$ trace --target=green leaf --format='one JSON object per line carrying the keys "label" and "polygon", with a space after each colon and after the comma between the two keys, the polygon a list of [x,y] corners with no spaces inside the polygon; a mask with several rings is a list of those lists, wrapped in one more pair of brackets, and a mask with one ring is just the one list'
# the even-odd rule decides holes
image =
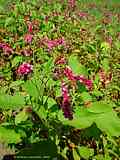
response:
{"label": "green leaf", "polygon": [[108,58],[104,58],[102,62],[102,66],[106,73],[107,72],[108,72],[110,68],[109,63],[109,59]]}
{"label": "green leaf", "polygon": [[10,88],[14,88],[23,84],[25,82],[21,80],[19,80],[11,82],[10,87]]}
{"label": "green leaf", "polygon": [[92,101],[92,99],[91,95],[87,92],[82,92],[81,95],[82,100],[85,102]]}
{"label": "green leaf", "polygon": [[100,114],[95,121],[98,128],[107,134],[111,136],[120,136],[120,120],[117,116],[115,112],[110,112],[108,113]]}
{"label": "green leaf", "polygon": [[19,107],[23,107],[25,104],[24,97],[20,95],[15,95],[13,96],[5,94],[4,95],[0,95],[0,108],[5,109],[15,109]]}
{"label": "green leaf", "polygon": [[98,85],[100,80],[100,78],[98,74],[96,74],[95,77],[94,83]]}
{"label": "green leaf", "polygon": [[100,91],[96,89],[97,90],[95,90],[91,93],[95,96],[99,96],[97,97],[102,96],[103,96],[103,93]]}
{"label": "green leaf", "polygon": [[60,87],[56,87],[55,90],[56,97],[60,97],[62,95],[61,88]]}
{"label": "green leaf", "polygon": [[54,65],[54,63],[52,58],[51,57],[48,61],[43,64],[45,74],[47,74],[51,73],[52,69]]}
{"label": "green leaf", "polygon": [[80,157],[77,152],[76,149],[73,149],[73,154],[74,160],[80,160]]}
{"label": "green leaf", "polygon": [[0,126],[0,143],[3,143],[1,142],[6,143],[17,143],[21,141],[21,137],[20,134],[15,132],[15,130],[6,128]]}
{"label": "green leaf", "polygon": [[57,104],[55,100],[53,98],[49,97],[47,101],[48,105],[48,109],[50,109],[52,106]]}
{"label": "green leaf", "polygon": [[84,129],[91,126],[93,124],[93,120],[89,118],[81,117],[83,118],[80,118],[74,119],[70,121],[70,120],[63,121],[63,125],[64,124],[74,127],[78,129]]}
{"label": "green leaf", "polygon": [[78,61],[78,57],[75,55],[71,55],[68,62],[69,65],[72,69],[74,73],[78,75],[78,74],[82,74],[87,76],[88,74],[87,69],[85,68],[86,67],[79,63],[81,62]]}
{"label": "green leaf", "polygon": [[79,152],[81,157],[85,159],[89,159],[90,157],[94,155],[94,149],[93,149],[83,146],[79,147],[78,148]]}
{"label": "green leaf", "polygon": [[5,21],[5,27],[6,27],[10,25],[15,23],[15,19],[12,17],[7,17],[7,19]]}
{"label": "green leaf", "polygon": [[16,67],[18,64],[22,62],[22,57],[20,56],[16,56],[12,61],[12,67]]}
{"label": "green leaf", "polygon": [[77,82],[77,92],[82,93],[82,92],[86,92],[87,90],[85,86],[86,85],[84,85],[78,81]]}
{"label": "green leaf", "polygon": [[75,116],[73,120],[69,120],[65,119],[63,114],[62,111],[58,112],[58,118],[64,125],[68,125],[79,129],[83,129],[89,127],[93,124],[95,117],[96,119],[96,114],[93,114],[88,112],[81,109],[79,112],[80,113],[75,113],[75,115],[73,116]]}
{"label": "green leaf", "polygon": [[86,109],[90,112],[97,113],[103,113],[108,112],[112,110],[112,106],[108,104],[107,104],[103,101],[97,101],[99,102],[95,102],[90,105],[89,108]]}
{"label": "green leaf", "polygon": [[24,111],[19,112],[16,116],[15,119],[15,123],[16,125],[27,120],[28,116],[28,113],[23,110]]}
{"label": "green leaf", "polygon": [[40,108],[37,112],[38,116],[42,119],[46,119],[47,115],[47,111],[45,110],[44,106],[40,106]]}
{"label": "green leaf", "polygon": [[101,45],[101,49],[104,51],[108,51],[110,48],[110,46],[108,42],[102,42]]}
{"label": "green leaf", "polygon": [[32,80],[30,80],[26,81],[26,83],[24,85],[25,90],[26,90],[29,95],[35,98],[38,98],[39,96],[39,92],[35,84],[35,82],[34,84]]}
{"label": "green leaf", "polygon": [[105,160],[104,156],[101,154],[97,154],[99,155],[94,156],[95,160]]}

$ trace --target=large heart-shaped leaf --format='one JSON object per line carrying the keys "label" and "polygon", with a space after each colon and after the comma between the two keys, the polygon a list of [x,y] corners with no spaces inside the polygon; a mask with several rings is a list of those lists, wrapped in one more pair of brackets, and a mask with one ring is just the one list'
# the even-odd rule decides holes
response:
{"label": "large heart-shaped leaf", "polygon": [[73,69],[72,70],[74,73],[75,74],[79,75],[80,74],[87,76],[88,74],[87,70],[85,66],[81,64],[80,63],[77,56],[75,55],[71,55],[68,62],[69,66]]}
{"label": "large heart-shaped leaf", "polygon": [[96,123],[98,128],[104,132],[111,136],[120,136],[120,120],[117,116],[115,112],[111,112],[107,113],[101,114],[96,118],[95,123]]}
{"label": "large heart-shaped leaf", "polygon": [[103,101],[97,101],[99,102],[95,102],[91,104],[87,110],[90,112],[97,113],[103,113],[108,112],[112,110],[112,106]]}

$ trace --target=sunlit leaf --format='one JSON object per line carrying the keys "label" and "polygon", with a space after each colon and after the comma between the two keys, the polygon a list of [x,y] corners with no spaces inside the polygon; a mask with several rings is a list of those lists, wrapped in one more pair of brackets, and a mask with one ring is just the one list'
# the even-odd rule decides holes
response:
{"label": "sunlit leaf", "polygon": [[6,128],[0,126],[0,142],[5,143],[17,143],[21,141],[21,137],[20,134],[15,132],[15,130]]}
{"label": "sunlit leaf", "polygon": [[25,101],[23,96],[19,95],[15,95],[13,96],[5,94],[4,95],[0,95],[0,108],[7,109],[15,109],[19,107],[23,107],[25,105]]}

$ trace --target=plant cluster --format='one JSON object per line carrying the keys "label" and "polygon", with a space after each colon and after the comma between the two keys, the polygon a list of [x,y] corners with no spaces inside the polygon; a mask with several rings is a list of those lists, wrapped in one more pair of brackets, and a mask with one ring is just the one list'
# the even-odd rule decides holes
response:
{"label": "plant cluster", "polygon": [[82,160],[117,160],[120,156],[120,78],[120,18],[119,9],[120,5],[119,1],[114,2],[110,1],[102,1],[59,0],[16,0],[12,1],[1,1],[0,12],[0,103],[0,156],[10,159],[20,159],[23,155],[26,159],[32,157],[41,159]]}

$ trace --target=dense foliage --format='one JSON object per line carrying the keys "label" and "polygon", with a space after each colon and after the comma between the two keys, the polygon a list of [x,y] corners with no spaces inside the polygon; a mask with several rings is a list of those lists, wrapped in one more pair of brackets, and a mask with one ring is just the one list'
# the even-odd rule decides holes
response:
{"label": "dense foliage", "polygon": [[7,1],[1,0],[0,3],[0,92],[0,154],[2,157],[6,156],[10,159],[14,157],[29,159],[30,155],[34,159],[53,159],[77,160],[81,159],[102,160],[117,160],[120,156],[120,65],[120,3],[116,1],[105,0],[100,1],[68,0],[21,0]]}

